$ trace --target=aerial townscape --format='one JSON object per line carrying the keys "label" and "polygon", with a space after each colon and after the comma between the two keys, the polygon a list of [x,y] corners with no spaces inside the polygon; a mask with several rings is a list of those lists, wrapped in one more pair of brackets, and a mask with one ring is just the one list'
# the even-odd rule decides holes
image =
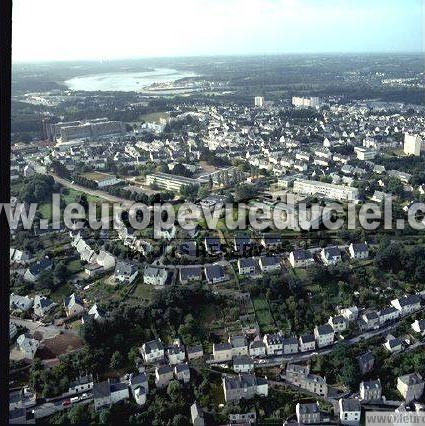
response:
{"label": "aerial townscape", "polygon": [[[200,57],[14,64],[12,87],[11,184],[10,210],[23,220],[10,227],[9,424],[54,424],[229,425],[364,424],[366,412],[425,412],[425,78],[423,54],[338,54]],[[366,207],[372,206],[391,215],[374,217]],[[166,204],[176,215],[164,226],[169,213],[160,210]],[[66,223],[71,209],[84,212]],[[177,212],[195,225],[184,227]],[[359,226],[372,218],[378,220],[376,226]],[[355,227],[346,220],[352,212],[356,215]],[[288,223],[284,228],[271,219],[278,217]],[[143,214],[133,208],[144,205]],[[145,227],[133,226],[145,219]],[[230,226],[239,220],[244,226]],[[32,215],[30,227],[24,223]]]}

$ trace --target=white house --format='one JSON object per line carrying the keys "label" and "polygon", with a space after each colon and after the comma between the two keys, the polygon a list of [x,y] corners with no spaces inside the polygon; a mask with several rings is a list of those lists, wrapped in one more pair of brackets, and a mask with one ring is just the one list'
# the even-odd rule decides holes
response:
{"label": "white house", "polygon": [[153,363],[164,360],[164,346],[161,340],[158,339],[147,342],[143,344],[139,351],[142,355],[143,358],[146,363]]}
{"label": "white house", "polygon": [[369,256],[369,252],[368,247],[366,243],[351,243],[349,247],[349,253],[351,258],[354,259],[367,259]]}
{"label": "white house", "polygon": [[411,328],[416,332],[419,333],[424,336],[425,334],[425,320],[416,320],[411,324]]}
{"label": "white house", "polygon": [[53,308],[56,306],[56,303],[49,299],[44,296],[36,295],[34,299],[34,304],[33,306],[35,315],[42,317],[47,313]]}
{"label": "white house", "polygon": [[85,310],[83,302],[83,300],[74,293],[70,296],[65,298],[64,301],[64,305],[66,313],[68,317],[81,315],[83,314]]}
{"label": "white house", "polygon": [[309,250],[298,249],[293,251],[292,251],[289,256],[289,260],[292,267],[295,268],[305,268],[310,266],[315,263],[312,255]]}
{"label": "white house", "polygon": [[299,347],[301,352],[305,352],[310,351],[315,349],[316,345],[316,341],[314,336],[312,335],[305,335],[299,337]]}
{"label": "white house", "polygon": [[327,247],[322,249],[320,253],[321,258],[324,264],[328,266],[330,265],[334,265],[341,261],[341,252],[339,248],[335,246],[336,247]]}
{"label": "white house", "polygon": [[33,299],[28,297],[29,296],[22,296],[12,293],[10,296],[9,304],[10,308],[10,310],[17,310],[25,312],[32,308],[34,301]]}
{"label": "white house", "polygon": [[145,268],[145,269],[143,277],[144,283],[147,284],[155,286],[164,286],[167,280],[168,274],[165,268],[158,268],[150,266],[149,266]]}
{"label": "white house", "polygon": [[262,340],[258,339],[254,339],[249,345],[249,355],[252,357],[262,357],[266,356],[266,346]]}
{"label": "white house", "polygon": [[338,315],[336,316],[330,316],[328,322],[331,326],[335,332],[341,332],[346,330],[347,328],[347,322],[343,315]]}
{"label": "white house", "polygon": [[126,283],[130,284],[134,281],[138,274],[138,269],[136,264],[128,262],[123,261],[119,261],[116,263],[114,275],[116,281],[120,283]]}
{"label": "white house", "polygon": [[39,341],[34,339],[30,333],[25,333],[20,335],[17,339],[17,343],[21,351],[26,359],[33,359],[36,352],[39,346]]}
{"label": "white house", "polygon": [[227,343],[213,344],[213,354],[214,360],[219,362],[224,361],[230,361],[232,358],[232,346],[230,343],[226,342]]}
{"label": "white house", "polygon": [[411,313],[414,312],[420,308],[421,304],[421,299],[419,295],[408,295],[410,296],[405,296],[401,298],[392,300],[390,304],[396,308],[396,309],[400,311],[400,315],[406,315]]}
{"label": "white house", "polygon": [[334,340],[334,333],[335,333],[333,329],[330,324],[324,324],[326,325],[316,326],[314,329],[314,334],[316,341],[318,349],[319,348],[325,347],[333,344]]}
{"label": "white house", "polygon": [[341,424],[346,425],[355,425],[359,424],[361,416],[361,406],[359,400],[353,398],[351,399],[346,398],[342,398],[338,400],[339,408],[339,415]]}
{"label": "white house", "polygon": [[283,352],[283,338],[281,335],[277,334],[265,334],[263,338],[263,341],[266,347],[266,351],[268,356],[273,355],[277,352]]}
{"label": "white house", "polygon": [[248,356],[244,355],[245,356],[235,356],[233,359],[233,370],[238,373],[249,373],[253,371],[254,369],[254,363],[253,359]]}

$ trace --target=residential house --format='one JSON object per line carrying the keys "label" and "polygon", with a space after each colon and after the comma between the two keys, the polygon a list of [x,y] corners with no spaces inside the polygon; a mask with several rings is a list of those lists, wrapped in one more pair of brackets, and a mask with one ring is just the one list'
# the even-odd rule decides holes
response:
{"label": "residential house", "polygon": [[369,351],[357,357],[358,364],[361,372],[363,374],[365,374],[372,371],[374,366],[375,358],[371,351]]}
{"label": "residential house", "polygon": [[67,317],[75,316],[79,316],[83,314],[84,314],[85,310],[84,305],[82,298],[77,295],[74,293],[64,299],[64,306],[66,313]]}
{"label": "residential house", "polygon": [[161,388],[166,387],[173,378],[174,376],[174,371],[173,367],[169,366],[157,366],[155,370],[155,381],[156,387]]}
{"label": "residential house", "polygon": [[20,311],[25,312],[32,308],[34,301],[33,299],[28,297],[29,296],[22,296],[12,293],[10,296],[9,302],[10,310],[12,311],[16,310]]}
{"label": "residential house", "polygon": [[314,335],[304,335],[299,337],[299,347],[301,352],[306,352],[310,351],[315,350],[316,345],[316,341]]}
{"label": "residential house", "polygon": [[248,345],[247,340],[245,336],[230,336],[228,340],[229,342],[232,346],[232,356],[235,356],[248,355]]}
{"label": "residential house", "polygon": [[228,417],[229,419],[230,425],[235,425],[233,424],[246,426],[252,424],[257,424],[257,418],[256,413],[254,410],[250,412],[240,413],[230,413]]}
{"label": "residential house", "polygon": [[318,402],[314,403],[297,403],[296,408],[296,412],[297,420],[299,424],[316,424],[320,423],[321,417],[320,410]]}
{"label": "residential house", "polygon": [[360,385],[360,396],[363,401],[376,401],[381,399],[382,393],[382,388],[381,384],[380,379],[366,382],[361,381]]}
{"label": "residential house", "polygon": [[191,405],[190,409],[191,415],[191,419],[193,426],[204,426],[205,424],[204,418],[204,414],[202,409],[197,402],[195,402]]}
{"label": "residential house", "polygon": [[254,339],[249,345],[249,355],[252,357],[265,357],[266,355],[266,346],[264,342],[260,339]]}
{"label": "residential house", "polygon": [[310,251],[302,249],[297,249],[293,251],[292,251],[289,256],[289,260],[292,267],[297,268],[306,268],[314,264],[315,263],[312,255]]}
{"label": "residential house", "polygon": [[369,251],[368,247],[366,243],[351,243],[349,247],[349,253],[351,258],[356,260],[361,259],[367,259],[369,256]]}
{"label": "residential house", "polygon": [[239,401],[241,398],[250,399],[256,395],[267,396],[268,394],[268,384],[267,380],[252,374],[242,373],[237,376],[223,376],[223,387],[225,399],[226,402],[235,401]]}
{"label": "residential house", "polygon": [[271,273],[276,272],[281,270],[281,267],[280,258],[275,256],[261,256],[259,260],[259,264],[260,268],[263,273]]}
{"label": "residential house", "polygon": [[342,398],[338,400],[339,410],[339,415],[341,424],[346,425],[355,425],[359,424],[361,416],[361,406],[359,400],[355,399]]}
{"label": "residential house", "polygon": [[90,391],[93,389],[94,385],[93,376],[91,375],[83,375],[85,376],[80,376],[78,377],[74,380],[69,383],[69,386],[67,394],[69,395],[73,395],[84,392]]}
{"label": "residential house", "polygon": [[202,270],[201,266],[191,266],[187,267],[181,267],[179,270],[179,278],[181,283],[183,284],[187,284],[191,282],[198,282],[202,280]]}
{"label": "residential house", "polygon": [[186,359],[185,347],[181,343],[179,339],[176,339],[173,343],[173,345],[167,348],[167,355],[169,362],[170,365],[173,365],[181,363]]}
{"label": "residential house", "polygon": [[116,263],[114,275],[115,281],[121,284],[130,284],[134,281],[138,274],[138,269],[136,264],[131,262],[121,261],[117,261]]}
{"label": "residential house", "polygon": [[156,286],[160,286],[160,287],[164,286],[167,280],[168,274],[166,269],[149,266],[145,268],[143,278],[144,284],[146,284]]}
{"label": "residential house", "polygon": [[155,363],[164,360],[164,356],[165,354],[164,349],[164,345],[160,339],[156,339],[143,344],[139,351],[141,353],[145,363]]}
{"label": "residential house", "polygon": [[340,314],[343,315],[345,319],[349,322],[351,322],[357,320],[359,313],[357,306],[353,306],[351,307],[340,309]]}
{"label": "residential house", "polygon": [[290,354],[297,353],[299,349],[298,345],[298,341],[297,338],[293,337],[289,337],[291,338],[285,338],[282,340],[283,350],[283,354]]}
{"label": "residential house", "polygon": [[310,370],[309,366],[305,366],[301,365],[288,363],[286,367],[285,374],[285,379],[291,383],[295,385],[300,386],[301,381],[306,377],[307,377],[310,372]]}
{"label": "residential house", "polygon": [[277,248],[281,245],[282,241],[280,235],[277,234],[265,233],[261,236],[260,242],[263,247],[267,249],[272,249]]}
{"label": "residential house", "polygon": [[230,361],[232,358],[232,346],[230,343],[226,342],[226,343],[213,344],[213,355],[214,361],[221,362],[226,361]]}
{"label": "residential house", "polygon": [[405,399],[406,402],[409,403],[416,400],[419,400],[422,396],[424,392],[424,387],[425,383],[421,375],[415,372],[415,373],[408,374],[398,377],[397,382],[397,388],[400,393]]}
{"label": "residential house", "polygon": [[186,384],[190,382],[190,371],[189,367],[187,363],[182,363],[184,364],[179,364],[174,367],[174,370],[175,378],[180,381]]}
{"label": "residential house", "polygon": [[187,346],[186,349],[187,357],[189,361],[196,359],[202,358],[204,354],[203,351],[202,345],[197,345],[193,346]]}
{"label": "residential house", "polygon": [[359,321],[359,325],[362,330],[371,330],[378,329],[380,325],[380,318],[377,312],[377,311],[372,310],[362,315],[360,320]]}
{"label": "residential house", "polygon": [[253,371],[254,369],[254,362],[252,358],[246,355],[241,355],[243,356],[237,356],[233,357],[233,370],[238,373],[249,373]]}
{"label": "residential house", "polygon": [[40,276],[42,272],[47,271],[52,269],[53,264],[51,260],[47,258],[44,258],[32,264],[26,271],[24,275],[24,279],[31,282],[35,282]]}
{"label": "residential house", "polygon": [[278,353],[282,353],[283,351],[283,338],[281,335],[277,334],[265,334],[263,338],[263,341],[266,347],[266,352],[268,356],[274,355]]}
{"label": "residential house", "polygon": [[29,254],[20,250],[14,248],[10,248],[10,263],[13,264],[17,264],[22,265],[30,262],[30,258]]}
{"label": "residential house", "polygon": [[207,253],[211,255],[217,255],[221,253],[222,252],[221,248],[221,244],[219,238],[213,237],[205,237],[204,242],[205,248]]}
{"label": "residential house", "polygon": [[342,315],[338,315],[336,316],[330,316],[328,322],[331,326],[335,332],[342,332],[346,330],[348,326],[347,323],[346,319]]}
{"label": "residential house", "polygon": [[334,342],[334,335],[335,333],[333,329],[330,324],[324,324],[326,325],[316,326],[314,329],[314,334],[318,348],[322,348],[333,344]]}
{"label": "residential house", "polygon": [[13,339],[17,334],[17,327],[13,322],[9,321],[9,340],[13,340]]}
{"label": "residential house", "polygon": [[328,386],[326,382],[326,378],[317,375],[311,374],[308,366],[304,366],[295,364],[288,364],[286,370],[285,375],[285,379],[292,384],[299,387],[322,396],[327,396],[328,392]]}
{"label": "residential house", "polygon": [[421,297],[416,294],[414,295],[405,296],[399,299],[395,299],[391,301],[391,305],[395,307],[396,309],[400,311],[400,315],[406,315],[416,311],[417,310],[421,307]]}
{"label": "residential house", "polygon": [[83,316],[82,318],[82,322],[83,324],[90,318],[97,322],[103,322],[106,318],[106,311],[99,307],[99,305],[95,303],[89,310],[87,314],[88,315]]}
{"label": "residential house", "polygon": [[328,266],[336,264],[342,260],[341,256],[341,252],[339,248],[335,246],[333,247],[327,247],[322,249],[320,253],[321,258],[324,264]]}
{"label": "residential house", "polygon": [[205,275],[208,283],[213,284],[219,283],[225,281],[226,281],[226,276],[224,268],[221,265],[215,264],[211,265],[209,265],[205,266]]}
{"label": "residential house", "polygon": [[235,235],[234,240],[234,251],[244,254],[245,253],[250,249],[252,245],[249,235],[241,233],[242,234]]}
{"label": "residential house", "polygon": [[35,315],[39,316],[37,317],[42,317],[58,304],[55,303],[49,299],[44,296],[36,295],[34,299],[34,304],[33,306]]}
{"label": "residential house", "polygon": [[415,320],[411,325],[411,327],[415,332],[420,334],[423,336],[425,336],[425,320]]}
{"label": "residential house", "polygon": [[147,395],[149,390],[148,376],[144,373],[140,373],[136,375],[130,374],[129,384],[130,390],[135,400],[138,405],[143,406],[146,402]]}
{"label": "residential house", "polygon": [[381,325],[390,322],[394,321],[398,319],[400,315],[400,311],[395,308],[396,307],[391,306],[390,307],[382,309],[379,313],[379,321]]}
{"label": "residential house", "polygon": [[33,337],[29,332],[22,334],[17,338],[17,343],[20,350],[23,354],[25,359],[33,359],[36,352],[39,347],[39,341],[33,338]]}
{"label": "residential house", "polygon": [[401,351],[403,348],[403,342],[401,339],[397,338],[390,334],[386,337],[386,341],[384,345],[384,346],[389,352],[393,353]]}
{"label": "residential house", "polygon": [[251,258],[242,258],[238,260],[238,271],[240,275],[255,275],[256,272],[258,267],[257,263],[254,258],[250,257]]}
{"label": "residential house", "polygon": [[98,383],[95,383],[93,387],[93,397],[94,401],[95,411],[105,407],[110,407],[114,404],[120,401],[125,400],[129,398],[129,391],[127,383],[115,382],[117,383],[111,383],[110,380]]}

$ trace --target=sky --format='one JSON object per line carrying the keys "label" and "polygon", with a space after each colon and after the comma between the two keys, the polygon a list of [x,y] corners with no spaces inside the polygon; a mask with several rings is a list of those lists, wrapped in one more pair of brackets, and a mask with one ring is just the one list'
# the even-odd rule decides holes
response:
{"label": "sky", "polygon": [[154,0],[13,0],[12,61],[17,62],[132,58],[145,57],[301,53],[360,52],[424,52],[424,22],[425,18],[423,0]]}

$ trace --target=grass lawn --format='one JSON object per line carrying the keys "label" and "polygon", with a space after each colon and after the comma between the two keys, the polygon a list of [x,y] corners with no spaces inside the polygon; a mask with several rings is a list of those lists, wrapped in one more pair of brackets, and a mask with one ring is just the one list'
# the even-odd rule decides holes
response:
{"label": "grass lawn", "polygon": [[72,274],[76,273],[83,270],[81,263],[79,259],[76,259],[71,261],[66,265],[69,272]]}
{"label": "grass lawn", "polygon": [[252,300],[259,325],[262,330],[267,329],[274,326],[274,323],[267,300],[263,297],[259,296],[261,297],[256,297],[252,298]]}
{"label": "grass lawn", "polygon": [[170,117],[169,116],[168,112],[163,111],[161,112],[155,112],[144,114],[140,116],[140,120],[142,120],[146,122],[155,122],[159,123],[161,118],[167,119]]}
{"label": "grass lawn", "polygon": [[52,203],[50,202],[45,202],[38,205],[38,209],[44,219],[46,219],[50,222],[51,221],[52,211]]}
{"label": "grass lawn", "polygon": [[150,285],[139,283],[136,287],[133,293],[129,296],[129,300],[134,299],[142,299],[151,301],[153,297],[153,295],[158,290],[156,290]]}
{"label": "grass lawn", "polygon": [[[61,197],[65,202],[67,204],[74,202],[75,202],[76,197],[81,195],[84,193],[70,188],[65,188],[64,192],[61,196]],[[91,195],[84,194],[88,197],[87,198],[88,202],[99,202],[101,199],[98,197]]]}
{"label": "grass lawn", "polygon": [[67,283],[65,283],[55,290],[50,294],[50,298],[54,301],[58,303],[62,303],[64,298],[72,294],[74,290],[73,289],[71,285]]}

